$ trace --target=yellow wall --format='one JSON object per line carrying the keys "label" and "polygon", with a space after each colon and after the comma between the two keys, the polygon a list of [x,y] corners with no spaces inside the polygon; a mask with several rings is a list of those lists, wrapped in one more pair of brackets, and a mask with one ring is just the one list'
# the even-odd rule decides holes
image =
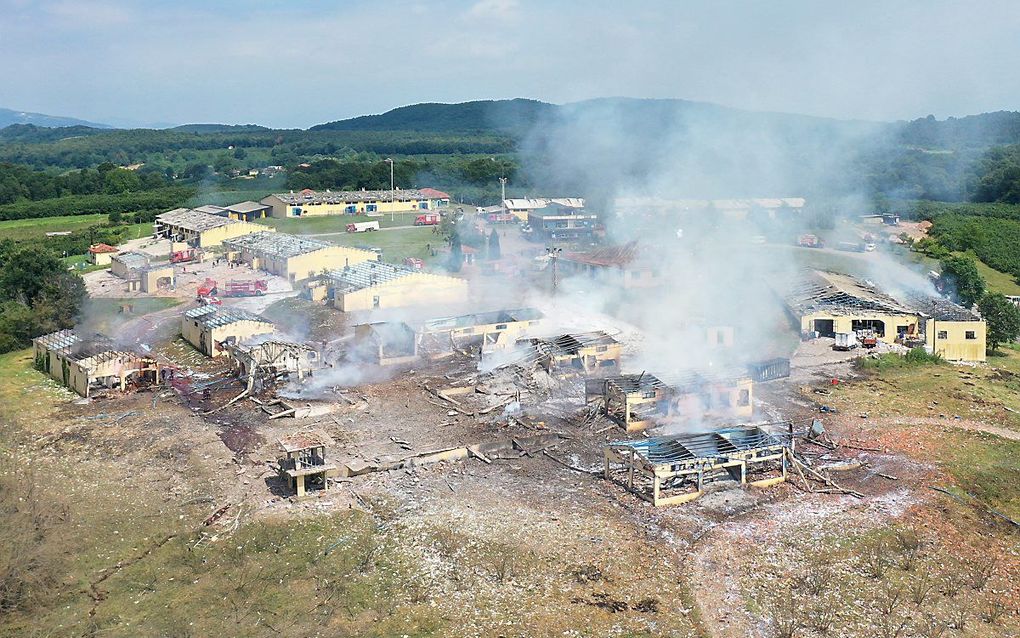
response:
{"label": "yellow wall", "polygon": [[238,222],[218,227],[200,233],[198,237],[198,247],[219,246],[224,240],[249,234],[266,231],[275,232],[274,228],[267,226],[252,223]]}
{"label": "yellow wall", "polygon": [[[908,326],[908,334],[918,334],[918,319],[916,315],[872,313],[864,313],[853,315],[835,315],[823,312],[819,312],[803,316],[801,320],[801,332],[808,332],[814,330],[814,319],[834,320],[834,332],[839,333],[847,333],[852,332],[852,321],[857,320],[874,320],[883,321],[886,329],[884,336],[880,335],[884,341],[893,342],[897,336],[897,326]],[[912,325],[913,331],[909,330]]]}
{"label": "yellow wall", "polygon": [[112,257],[114,253],[89,253],[90,263],[97,265],[107,265],[111,264]]}
{"label": "yellow wall", "polygon": [[[294,217],[291,209],[300,208],[302,217],[353,214],[363,215],[368,214],[398,212],[423,212],[436,210],[437,206],[434,200],[422,199],[411,199],[407,201],[399,201],[379,200],[375,202],[376,210],[371,213],[368,210],[369,202],[320,203],[304,202],[297,204],[288,204],[272,195],[260,201],[272,206],[272,216],[277,218]],[[356,213],[347,213],[348,206],[355,206]],[[422,202],[426,204],[427,208],[419,208]]]}
{"label": "yellow wall", "polygon": [[[375,308],[389,308],[428,304],[441,304],[462,303],[467,300],[468,283],[462,279],[418,272],[397,280],[345,294],[334,293],[333,307],[345,312],[368,310]],[[379,304],[374,304],[377,296]]]}
{"label": "yellow wall", "polygon": [[141,273],[140,280],[141,290],[144,292],[156,292],[159,288],[159,279],[169,278],[169,286],[173,287],[175,283],[175,274],[173,266],[167,265],[166,267],[144,272]]}
{"label": "yellow wall", "polygon": [[[223,341],[230,337],[235,337],[238,343],[242,343],[257,335],[273,333],[274,328],[273,324],[246,320],[236,321],[228,325],[211,329],[206,328],[197,321],[184,316],[182,320],[182,336],[197,349],[208,356],[219,356],[227,354],[227,350],[216,348],[215,343]],[[203,349],[203,333],[205,337]]]}
{"label": "yellow wall", "polygon": [[[982,321],[948,321],[928,319],[925,326],[926,340],[926,346],[947,360],[958,361],[982,362],[986,360],[986,323]],[[974,334],[974,339],[967,339],[965,334],[971,330]],[[938,335],[942,332],[946,333],[944,339]]]}

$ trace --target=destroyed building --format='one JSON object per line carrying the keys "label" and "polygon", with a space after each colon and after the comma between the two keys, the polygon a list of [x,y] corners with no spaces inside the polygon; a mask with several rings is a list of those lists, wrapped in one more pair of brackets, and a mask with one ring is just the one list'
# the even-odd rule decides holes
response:
{"label": "destroyed building", "polygon": [[774,485],[787,480],[787,459],[789,443],[780,436],[771,434],[761,427],[736,427],[707,432],[671,435],[638,440],[611,441],[604,449],[604,478],[620,485],[656,507],[689,502],[703,494],[706,483],[721,479],[728,479],[758,487]]}
{"label": "destroyed building", "polygon": [[374,261],[368,261],[329,272],[325,279],[334,308],[346,312],[424,305],[460,304],[467,301],[468,284],[465,279],[423,272],[406,266]]}
{"label": "destroyed building", "polygon": [[204,354],[213,357],[226,354],[228,345],[244,343],[254,337],[271,333],[275,330],[272,322],[252,313],[236,308],[226,308],[213,305],[208,305],[187,310],[182,317],[182,336],[197,349]]}
{"label": "destroyed building", "polygon": [[355,354],[357,359],[374,363],[381,366],[406,364],[416,360],[418,356],[418,340],[415,332],[407,323],[391,321],[392,322],[377,322],[362,324],[355,326]]}
{"label": "destroyed building", "polygon": [[153,358],[129,352],[114,350],[111,343],[104,339],[84,340],[71,330],[63,330],[32,339],[36,368],[50,376],[83,397],[90,398],[98,391],[109,390],[125,391],[131,387],[158,383],[162,381],[160,364]]}
{"label": "destroyed building", "polygon": [[949,360],[985,361],[985,322],[968,310],[941,298],[919,294],[900,301],[869,284],[848,275],[819,271],[810,271],[803,274],[784,297],[787,308],[803,334],[817,334],[824,337],[833,337],[837,333],[850,333],[867,330],[886,343],[923,341],[928,349]]}
{"label": "destroyed building", "polygon": [[302,380],[324,366],[320,353],[313,347],[308,345],[271,339],[257,343],[234,343],[226,347],[238,376],[248,380],[248,388],[252,388],[257,377],[273,378],[283,376],[293,379]]}
{"label": "destroyed building", "polygon": [[282,233],[258,232],[223,241],[228,260],[246,263],[253,269],[262,270],[287,279],[292,283],[330,271],[370,261],[379,261],[379,255],[372,251],[336,245],[324,241]]}
{"label": "destroyed building", "polygon": [[657,287],[661,282],[661,270],[650,258],[642,259],[636,240],[620,246],[604,246],[583,252],[565,252],[559,258],[559,267],[564,275],[573,275],[585,277],[626,289]]}
{"label": "destroyed building", "polygon": [[123,279],[128,280],[140,270],[148,267],[150,262],[148,256],[142,253],[129,251],[111,256],[111,266],[110,270],[111,274]]}
{"label": "destroyed building", "polygon": [[619,370],[622,351],[622,345],[613,337],[602,331],[584,333],[566,334],[554,337],[521,339],[517,342],[519,346],[525,346],[531,350],[529,356],[544,369],[551,374],[575,372],[590,375],[600,375],[611,374]]}
{"label": "destroyed building", "polygon": [[753,383],[749,374],[742,369],[734,369],[716,372],[690,371],[663,379],[648,373],[618,375],[600,379],[590,379],[585,382],[585,399],[587,404],[598,402],[601,412],[629,432],[636,432],[658,424],[671,423],[698,423],[708,420],[750,419],[753,415]]}
{"label": "destroyed building", "polygon": [[192,247],[202,248],[219,245],[225,240],[256,232],[276,232],[272,227],[240,221],[223,216],[218,212],[212,213],[186,208],[178,208],[156,216],[154,223],[153,237],[157,239],[167,239],[174,243],[180,243]]}
{"label": "destroyed building", "polygon": [[534,308],[515,309],[476,313],[429,320],[424,323],[419,331],[419,343],[422,351],[432,357],[448,355],[455,351],[473,347],[478,347],[484,357],[487,353],[512,349],[518,340],[540,325],[544,316],[540,311]]}
{"label": "destroyed building", "polygon": [[279,461],[280,476],[287,482],[289,488],[299,498],[305,497],[307,490],[328,490],[328,478],[337,474],[338,470],[337,466],[326,461],[326,447],[336,444],[332,438],[320,429],[295,434],[279,439],[279,446],[286,456]]}
{"label": "destroyed building", "polygon": [[127,252],[115,255],[110,258],[111,274],[124,279],[128,284],[128,290],[149,293],[173,288],[176,282],[174,266],[169,263],[151,264],[149,256],[138,252]]}

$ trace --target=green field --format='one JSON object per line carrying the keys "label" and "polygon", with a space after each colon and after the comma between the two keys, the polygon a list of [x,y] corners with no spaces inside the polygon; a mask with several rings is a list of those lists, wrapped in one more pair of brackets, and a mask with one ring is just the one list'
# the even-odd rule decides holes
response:
{"label": "green field", "polygon": [[430,227],[418,227],[377,232],[339,235],[327,238],[334,243],[346,246],[382,248],[382,260],[393,263],[399,263],[406,257],[414,257],[424,259],[431,259],[431,255],[428,250],[428,245],[437,250],[445,246],[445,242],[442,236],[433,233]]}
{"label": "green field", "polygon": [[47,232],[62,232],[82,230],[92,225],[103,223],[107,221],[107,216],[100,214],[69,216],[0,221],[0,238],[7,238],[17,241],[36,239],[45,237]]}
{"label": "green field", "polygon": [[413,225],[415,219],[419,212],[388,214],[378,217],[370,217],[362,215],[333,215],[312,217],[290,218],[275,218],[259,220],[258,223],[271,226],[279,231],[299,235],[304,235],[330,233],[344,233],[347,225],[351,223],[378,221],[381,228]]}

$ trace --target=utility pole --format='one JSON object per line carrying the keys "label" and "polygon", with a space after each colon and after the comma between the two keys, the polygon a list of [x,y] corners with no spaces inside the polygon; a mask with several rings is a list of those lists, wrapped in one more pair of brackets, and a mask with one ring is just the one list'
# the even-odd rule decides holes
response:
{"label": "utility pole", "polygon": [[558,278],[558,274],[557,270],[558,266],[558,257],[560,252],[562,252],[562,248],[558,247],[547,247],[546,249],[551,261],[551,274],[552,278],[551,295],[555,296],[557,292]]}
{"label": "utility pole", "polygon": [[390,190],[391,218],[391,222],[394,221],[394,160],[391,158],[386,158],[384,161],[389,163],[390,167]]}
{"label": "utility pole", "polygon": [[499,180],[501,184],[501,220],[505,219],[506,210],[505,203],[506,199],[505,194],[505,186],[508,179],[504,176],[500,176]]}

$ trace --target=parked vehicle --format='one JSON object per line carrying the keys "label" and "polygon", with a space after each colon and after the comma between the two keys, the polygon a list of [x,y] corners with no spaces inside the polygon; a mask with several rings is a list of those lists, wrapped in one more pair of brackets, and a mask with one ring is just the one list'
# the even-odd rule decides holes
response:
{"label": "parked vehicle", "polygon": [[849,351],[858,347],[858,342],[856,333],[852,332],[847,333],[835,333],[835,342],[833,346],[833,350],[844,351]]}
{"label": "parked vehicle", "polygon": [[403,259],[403,264],[416,270],[424,270],[424,261],[419,258],[407,257]]}
{"label": "parked vehicle", "polygon": [[487,217],[487,221],[491,223],[512,223],[517,220],[516,216],[511,213],[490,213]]}
{"label": "parked vehicle", "polygon": [[799,236],[797,242],[800,247],[820,248],[824,247],[824,242],[817,236],[813,234],[804,234]]}
{"label": "parked vehicle", "polygon": [[197,295],[199,299],[206,297],[217,295],[218,291],[217,283],[214,279],[207,278],[202,285],[200,285],[197,291]]}
{"label": "parked vehicle", "polygon": [[350,223],[346,225],[346,232],[351,233],[355,233],[376,231],[380,230],[379,221],[372,221],[370,222],[366,222]]}
{"label": "parked vehicle", "polygon": [[214,296],[200,296],[198,299],[201,305],[222,305],[222,301],[218,298]]}
{"label": "parked vehicle", "polygon": [[181,263],[186,263],[198,260],[198,254],[193,248],[180,251],[175,251],[171,253],[170,262],[174,264]]}
{"label": "parked vehicle", "polygon": [[227,283],[223,296],[228,297],[237,297],[260,296],[264,294],[268,291],[268,284],[266,280],[240,280],[236,281],[232,280]]}
{"label": "parked vehicle", "polygon": [[877,335],[871,330],[858,330],[856,336],[861,346],[867,349],[872,349],[877,347],[878,341]]}
{"label": "parked vehicle", "polygon": [[868,252],[872,252],[876,250],[876,245],[875,243],[871,243],[870,242],[864,244],[864,250]]}
{"label": "parked vehicle", "polygon": [[436,213],[427,213],[425,214],[417,215],[414,224],[415,226],[440,225],[440,214]]}

